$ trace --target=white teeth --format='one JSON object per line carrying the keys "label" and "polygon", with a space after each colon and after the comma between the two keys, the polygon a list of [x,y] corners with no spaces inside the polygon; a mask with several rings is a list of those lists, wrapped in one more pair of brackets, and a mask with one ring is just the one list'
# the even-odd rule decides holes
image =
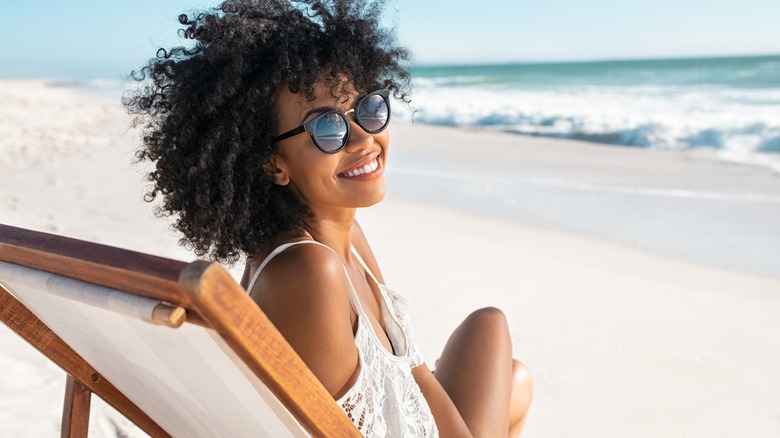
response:
{"label": "white teeth", "polygon": [[353,177],[368,173],[375,171],[378,167],[378,162],[376,158],[367,164],[361,167],[344,173],[345,176],[349,177]]}

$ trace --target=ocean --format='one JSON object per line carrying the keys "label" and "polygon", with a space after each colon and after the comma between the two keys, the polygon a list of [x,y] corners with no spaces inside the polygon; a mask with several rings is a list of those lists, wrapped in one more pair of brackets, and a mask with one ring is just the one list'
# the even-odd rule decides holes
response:
{"label": "ocean", "polygon": [[621,146],[666,149],[709,148],[717,158],[771,167],[780,173],[780,55],[744,57],[551,63],[530,63],[495,65],[423,66],[413,69],[413,101],[411,109],[401,108],[398,112],[417,123],[484,128],[529,135],[568,138]]}

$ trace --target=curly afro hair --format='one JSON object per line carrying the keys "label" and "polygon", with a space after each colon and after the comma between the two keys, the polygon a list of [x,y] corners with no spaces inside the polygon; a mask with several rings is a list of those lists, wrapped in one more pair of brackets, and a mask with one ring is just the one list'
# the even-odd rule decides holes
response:
{"label": "curly afro hair", "polygon": [[131,76],[143,85],[123,98],[123,103],[135,118],[135,125],[144,127],[143,144],[137,155],[139,161],[149,160],[157,165],[147,177],[153,184],[145,198],[149,203],[161,195],[162,202],[155,211],[158,216],[175,217],[174,227],[184,235],[179,243],[203,256],[230,263],[234,262],[243,254],[252,255],[266,248],[272,238],[283,230],[302,230],[304,218],[311,217],[311,212],[290,189],[274,184],[262,170],[274,148],[272,141],[277,124],[276,96],[281,86],[314,100],[313,83],[345,76],[359,92],[388,87],[397,98],[408,101],[409,75],[403,63],[409,60],[409,51],[395,45],[392,32],[381,28],[378,22],[382,9],[381,1],[339,1],[229,0],[211,10],[180,16],[180,36],[195,41],[190,46],[158,50],[157,56]]}

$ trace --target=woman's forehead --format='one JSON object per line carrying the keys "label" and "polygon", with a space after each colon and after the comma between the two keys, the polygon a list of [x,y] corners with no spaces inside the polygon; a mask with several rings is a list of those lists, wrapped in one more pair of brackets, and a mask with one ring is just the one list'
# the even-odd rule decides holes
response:
{"label": "woman's forehead", "polygon": [[320,107],[330,107],[338,109],[349,109],[358,95],[358,91],[352,82],[346,81],[321,80],[312,84],[312,93],[308,94],[303,90],[293,93],[285,85],[280,91],[278,99],[278,103],[280,111],[288,114],[301,112],[304,113],[311,108]]}

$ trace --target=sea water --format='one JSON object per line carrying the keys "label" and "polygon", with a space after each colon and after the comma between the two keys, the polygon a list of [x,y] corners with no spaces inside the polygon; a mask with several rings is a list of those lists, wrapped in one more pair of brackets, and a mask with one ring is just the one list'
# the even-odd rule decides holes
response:
{"label": "sea water", "polygon": [[745,57],[490,65],[422,66],[413,69],[413,117],[408,110],[400,109],[417,123],[477,127],[534,135],[576,139],[622,146],[673,149],[710,148],[718,158],[768,166],[780,172],[780,55]]}

